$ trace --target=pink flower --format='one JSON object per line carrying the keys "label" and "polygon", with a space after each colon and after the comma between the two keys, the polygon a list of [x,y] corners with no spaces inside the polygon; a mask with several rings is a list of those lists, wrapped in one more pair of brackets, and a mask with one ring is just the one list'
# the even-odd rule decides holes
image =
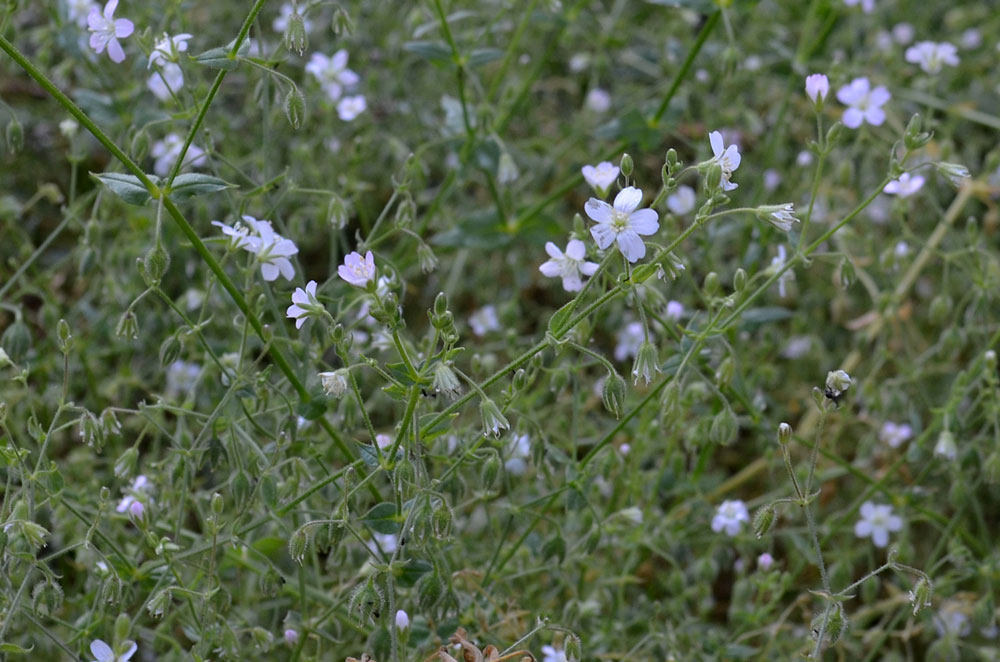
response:
{"label": "pink flower", "polygon": [[350,284],[359,287],[365,288],[368,283],[374,281],[376,273],[373,254],[368,250],[366,254],[363,258],[358,252],[353,252],[346,256],[343,264],[339,266],[338,273],[341,278]]}
{"label": "pink flower", "polygon": [[89,44],[99,55],[106,47],[111,60],[119,64],[126,58],[118,39],[129,37],[134,31],[134,25],[129,19],[114,19],[114,13],[120,0],[109,0],[105,6],[102,14],[96,7],[92,8],[88,16],[88,26],[91,33]]}

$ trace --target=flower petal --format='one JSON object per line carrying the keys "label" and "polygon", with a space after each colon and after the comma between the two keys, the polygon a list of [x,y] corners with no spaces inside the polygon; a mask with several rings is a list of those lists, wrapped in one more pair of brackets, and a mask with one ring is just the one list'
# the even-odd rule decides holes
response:
{"label": "flower petal", "polygon": [[539,271],[544,275],[548,277],[556,277],[560,275],[562,270],[560,264],[554,260],[549,260],[539,266]]}
{"label": "flower petal", "polygon": [[633,263],[644,257],[646,252],[646,248],[642,239],[634,231],[626,230],[618,234],[617,240],[620,250],[629,262]]}
{"label": "flower petal", "polygon": [[638,234],[643,235],[651,235],[658,231],[659,227],[657,211],[647,208],[632,212],[630,219],[629,228]]}
{"label": "flower petal", "polygon": [[871,523],[866,520],[859,520],[855,525],[854,530],[856,536],[860,538],[867,537],[871,535],[872,529]]}
{"label": "flower petal", "polygon": [[872,537],[874,544],[878,547],[883,548],[887,546],[889,539],[889,533],[887,529],[883,528],[878,528],[873,530]]}
{"label": "flower petal", "polygon": [[262,263],[261,267],[262,275],[264,280],[269,282],[277,279],[279,275],[279,268],[272,262]]}
{"label": "flower petal", "polygon": [[113,662],[114,658],[114,653],[110,646],[100,639],[98,639],[91,642],[90,647],[91,653],[94,655],[98,662]]}
{"label": "flower petal", "polygon": [[107,44],[108,53],[111,60],[116,63],[121,63],[126,58],[123,50],[117,39],[111,38]]}
{"label": "flower petal", "polygon": [[869,107],[864,114],[865,119],[870,125],[879,126],[885,121],[886,117],[885,113],[881,108]]}
{"label": "flower petal", "polygon": [[724,151],[724,141],[721,132],[717,131],[714,131],[709,134],[709,138],[714,157],[718,158]]}
{"label": "flower petal", "polygon": [[601,200],[594,198],[590,198],[585,205],[585,212],[589,218],[599,223],[605,223],[610,222],[612,215],[613,208],[607,203]]}
{"label": "flower petal", "polygon": [[134,31],[134,26],[133,22],[127,19],[118,19],[114,21],[115,35],[118,38],[124,38],[130,36]]}
{"label": "flower petal", "polygon": [[566,249],[566,255],[573,259],[578,261],[583,259],[586,254],[586,248],[583,242],[577,239],[573,239],[568,242]]}
{"label": "flower petal", "polygon": [[562,251],[558,247],[557,245],[552,242],[546,242],[545,246],[545,250],[548,255],[552,258],[557,259],[561,258],[563,255]]}
{"label": "flower petal", "polygon": [[616,196],[614,202],[614,208],[616,211],[628,213],[636,209],[642,201],[642,191],[635,187],[630,186],[620,191]]}
{"label": "flower petal", "polygon": [[615,232],[606,224],[599,224],[591,227],[590,231],[597,244],[600,249],[606,249],[614,242],[615,236]]}
{"label": "flower petal", "polygon": [[852,129],[856,129],[863,123],[864,117],[864,113],[859,109],[851,107],[846,110],[843,115],[842,120],[845,126]]}
{"label": "flower petal", "polygon": [[586,261],[581,264],[579,268],[581,273],[586,276],[591,276],[596,272],[599,267],[598,263]]}

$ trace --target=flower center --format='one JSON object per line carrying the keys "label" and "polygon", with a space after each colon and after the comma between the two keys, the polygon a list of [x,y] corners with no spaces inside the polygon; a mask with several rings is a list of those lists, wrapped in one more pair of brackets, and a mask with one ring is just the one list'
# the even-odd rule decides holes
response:
{"label": "flower center", "polygon": [[630,220],[630,215],[624,211],[613,210],[610,225],[613,230],[619,234],[628,229]]}

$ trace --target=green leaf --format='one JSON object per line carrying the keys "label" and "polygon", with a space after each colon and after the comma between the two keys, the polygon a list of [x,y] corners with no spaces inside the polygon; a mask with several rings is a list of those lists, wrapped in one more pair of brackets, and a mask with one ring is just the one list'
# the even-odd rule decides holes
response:
{"label": "green leaf", "polygon": [[426,443],[446,433],[450,428],[452,423],[459,415],[456,411],[443,418],[431,428],[425,430],[425,426],[438,415],[435,413],[430,413],[420,416],[419,420],[419,424],[421,431],[421,442]]}
{"label": "green leaf", "polygon": [[179,174],[174,180],[169,193],[173,199],[178,200],[186,199],[194,196],[212,193],[231,188],[236,188],[238,186],[213,176],[197,173]]}
{"label": "green leaf", "polygon": [[383,534],[389,534],[398,532],[400,528],[400,524],[397,517],[395,504],[388,502],[383,502],[375,506],[366,514],[361,518],[373,531]]}
{"label": "green leaf", "polygon": [[[152,197],[144,184],[134,175],[119,173],[89,173],[121,199],[128,203],[142,206]],[[151,177],[155,183],[156,178]]]}
{"label": "green leaf", "polygon": [[452,53],[450,49],[444,42],[419,40],[407,42],[403,46],[403,50],[417,55],[432,62],[439,63],[448,63],[452,62]]}
{"label": "green leaf", "polygon": [[27,649],[23,648],[11,643],[2,643],[0,646],[0,652],[16,654],[25,654],[29,653],[33,650],[33,646]]}
{"label": "green leaf", "polygon": [[239,65],[238,58],[246,56],[249,52],[250,43],[248,38],[243,40],[234,58],[230,56],[235,40],[223,47],[214,48],[190,58],[197,63],[211,68],[222,69],[228,71],[235,70]]}
{"label": "green leaf", "polygon": [[431,571],[433,567],[430,563],[421,559],[410,558],[404,565],[395,567],[395,573],[398,585],[402,587],[410,587],[414,586],[419,578],[423,575]]}
{"label": "green leaf", "polygon": [[472,67],[481,66],[490,62],[494,61],[503,57],[503,51],[496,48],[480,48],[472,51],[468,57],[467,64]]}
{"label": "green leaf", "polygon": [[571,318],[576,306],[576,301],[572,300],[563,306],[553,314],[548,323],[547,329],[549,334],[553,339],[557,339],[567,326]]}

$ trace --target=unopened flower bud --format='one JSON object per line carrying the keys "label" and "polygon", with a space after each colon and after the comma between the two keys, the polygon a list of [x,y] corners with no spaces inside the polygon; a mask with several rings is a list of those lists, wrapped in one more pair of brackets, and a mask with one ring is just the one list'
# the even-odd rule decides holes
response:
{"label": "unopened flower bud", "polygon": [[770,530],[774,523],[776,514],[773,504],[766,504],[757,511],[753,520],[753,529],[757,538],[759,539]]}
{"label": "unopened flower bud", "polygon": [[711,270],[705,277],[703,284],[703,289],[708,296],[713,296],[717,295],[721,287],[721,282],[717,273]]}
{"label": "unopened flower bud", "polygon": [[933,135],[931,132],[926,132],[922,131],[922,121],[919,114],[914,114],[909,121],[905,130],[903,142],[907,149],[912,151],[920,148],[926,145],[931,139]]}
{"label": "unopened flower bud", "polygon": [[733,284],[734,291],[738,293],[741,292],[746,287],[747,277],[746,271],[742,268],[738,268],[734,275]]}
{"label": "unopened flower bud", "polygon": [[64,353],[68,353],[71,348],[72,337],[69,326],[65,319],[60,319],[57,324],[57,340],[60,350]]}
{"label": "unopened flower bud", "polygon": [[291,628],[287,628],[284,632],[284,640],[288,645],[293,646],[297,643],[299,639],[299,635],[296,630]]}
{"label": "unopened flower bud", "polygon": [[717,191],[720,187],[722,176],[722,168],[718,163],[712,162],[708,168],[706,178],[706,189],[709,191]]}
{"label": "unopened flower bud", "polygon": [[632,173],[634,169],[634,163],[632,157],[628,153],[624,153],[621,159],[620,164],[620,171],[626,178],[631,177]]}
{"label": "unopened flower bud", "polygon": [[831,147],[837,145],[842,137],[844,132],[844,127],[843,123],[838,121],[831,125],[826,134],[825,143],[827,147]]}
{"label": "unopened flower bud", "polygon": [[924,578],[921,578],[909,593],[910,602],[913,606],[913,615],[916,615],[921,609],[931,606],[931,601],[933,594],[933,587],[931,583]]}
{"label": "unopened flower bud", "polygon": [[141,522],[143,519],[145,511],[145,507],[141,501],[136,500],[131,503],[129,507],[129,513],[134,521]]}
{"label": "unopened flower bud", "polygon": [[938,162],[934,166],[940,174],[949,180],[952,185],[959,188],[965,180],[970,178],[970,171],[963,165],[955,163],[943,162]]}
{"label": "unopened flower bud", "polygon": [[304,95],[300,92],[296,86],[292,85],[289,89],[284,99],[283,108],[287,119],[292,128],[296,129],[300,128],[305,117],[305,100]]}
{"label": "unopened flower bud", "polygon": [[602,386],[602,401],[606,410],[614,415],[616,419],[620,419],[624,406],[626,394],[626,386],[624,378],[615,371],[611,371],[607,376]]}
{"label": "unopened flower bud", "polygon": [[777,438],[778,442],[783,445],[787,444],[791,441],[793,429],[787,422],[782,422],[778,427]]}
{"label": "unopened flower bud", "polygon": [[954,436],[949,430],[945,429],[939,435],[934,448],[934,454],[951,461],[956,459],[958,451]]}
{"label": "unopened flower bud", "polygon": [[10,153],[15,155],[23,149],[24,137],[23,127],[16,117],[13,117],[7,125],[5,133],[7,148]]}
{"label": "unopened flower bud", "polygon": [[809,97],[817,111],[822,109],[824,101],[829,92],[830,87],[828,77],[823,74],[810,74],[805,81],[805,88],[807,96]]}
{"label": "unopened flower bud", "polygon": [[221,514],[223,512],[225,503],[224,502],[224,497],[220,493],[216,492],[211,496],[210,506],[213,513],[217,515]]}
{"label": "unopened flower bud", "polygon": [[843,370],[837,370],[828,372],[825,385],[826,389],[825,394],[830,398],[834,398],[838,397],[844,392],[848,390],[852,382],[851,377]]}
{"label": "unopened flower bud", "polygon": [[665,160],[666,165],[672,170],[676,169],[680,164],[677,154],[676,150],[673,148],[669,148],[666,153]]}

